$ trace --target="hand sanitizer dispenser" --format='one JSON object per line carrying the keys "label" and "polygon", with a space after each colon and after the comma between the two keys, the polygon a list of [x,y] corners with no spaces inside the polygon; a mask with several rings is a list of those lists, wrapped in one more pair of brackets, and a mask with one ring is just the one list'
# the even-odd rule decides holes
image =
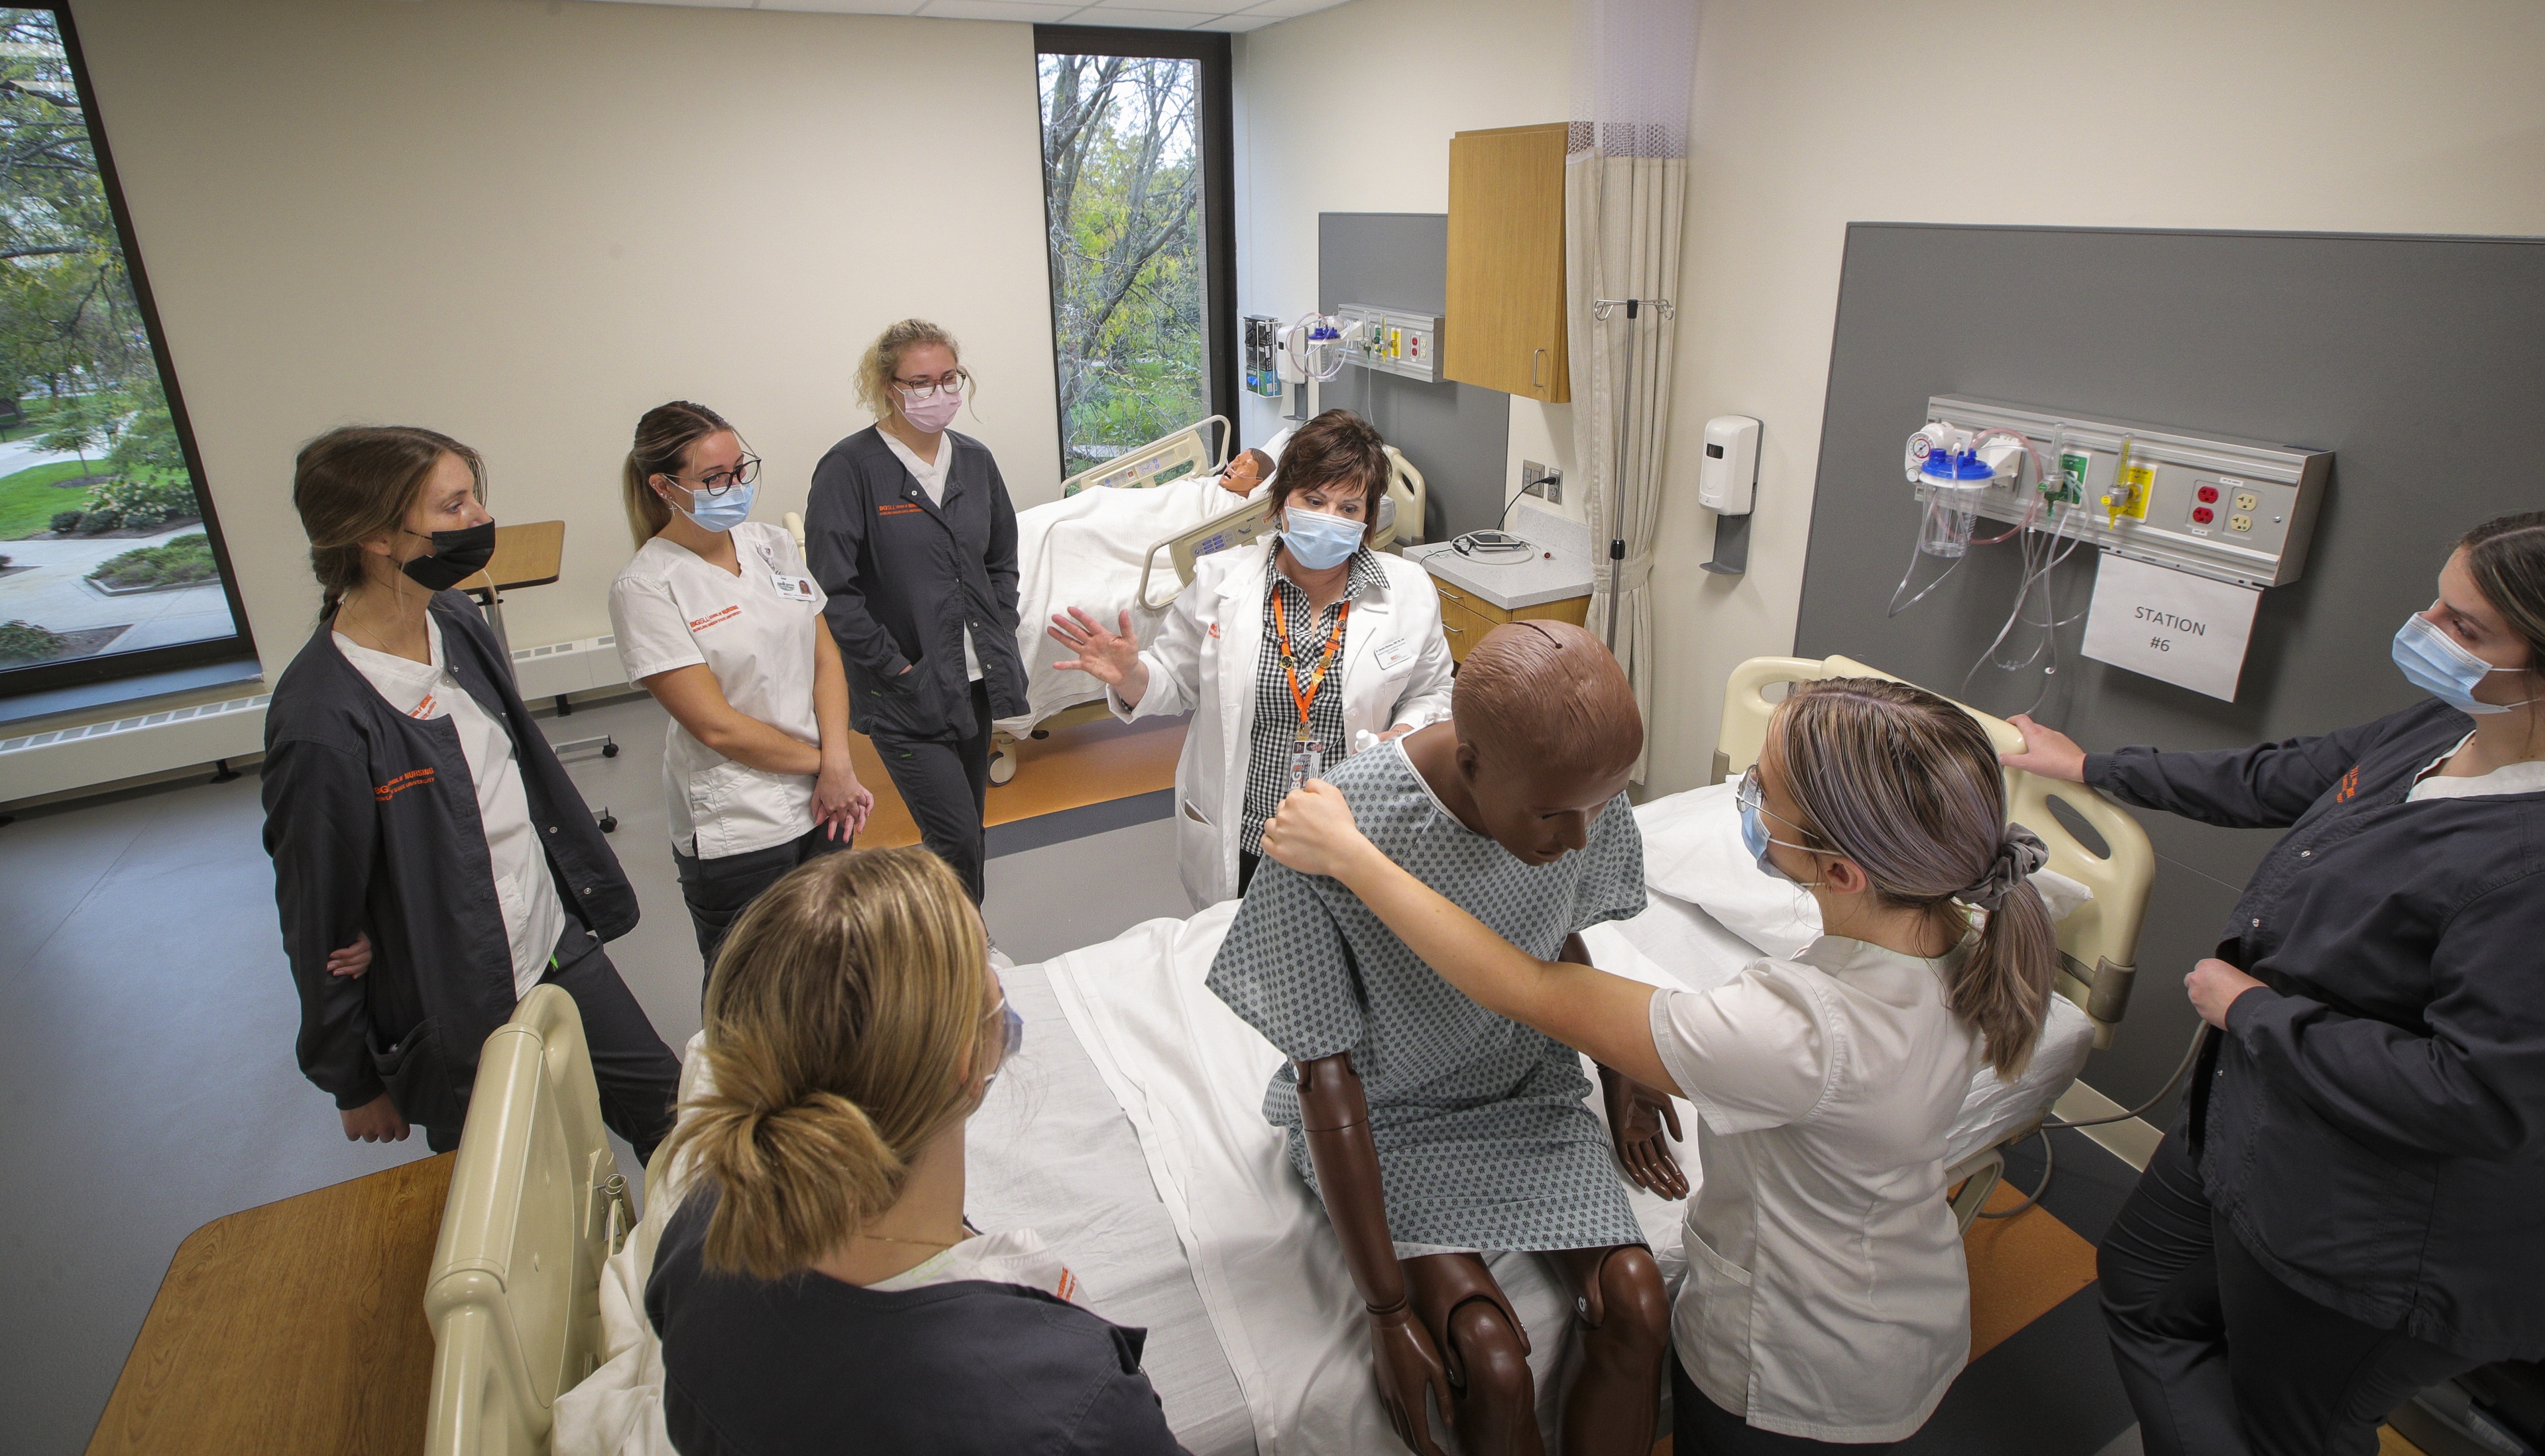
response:
{"label": "hand sanitizer dispenser", "polygon": [[1710,420],[1705,428],[1698,477],[1698,504],[1716,513],[1714,555],[1702,565],[1706,571],[1727,576],[1745,573],[1750,521],[1755,502],[1761,422],[1751,417],[1725,416]]}
{"label": "hand sanitizer dispenser", "polygon": [[1751,417],[1725,416],[1710,420],[1704,430],[1703,456],[1699,467],[1698,504],[1723,515],[1740,516],[1751,514],[1754,505],[1761,422]]}

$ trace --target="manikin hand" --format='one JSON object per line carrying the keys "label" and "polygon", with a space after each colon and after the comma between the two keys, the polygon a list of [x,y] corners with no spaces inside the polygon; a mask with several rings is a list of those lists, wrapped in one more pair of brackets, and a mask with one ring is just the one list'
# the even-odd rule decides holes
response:
{"label": "manikin hand", "polygon": [[2084,750],[2066,735],[2038,723],[2025,714],[2017,714],[2008,721],[2023,735],[2024,747],[2022,752],[1999,755],[2003,765],[2054,779],[2082,783],[2086,755]]}
{"label": "manikin hand", "polygon": [[366,932],[358,932],[356,940],[351,944],[331,952],[326,963],[332,977],[359,978],[367,972],[372,960],[373,950]]}
{"label": "manikin hand", "polygon": [[1139,646],[1126,609],[1119,614],[1119,632],[1109,630],[1081,608],[1071,607],[1066,616],[1054,613],[1049,635],[1076,654],[1073,659],[1053,662],[1055,669],[1083,671],[1130,699],[1136,697],[1133,688],[1145,685],[1146,671],[1139,657]]}
{"label": "manikin hand", "polygon": [[1424,1395],[1429,1390],[1445,1419],[1452,1410],[1452,1394],[1446,1368],[1429,1332],[1402,1301],[1389,1311],[1368,1311],[1374,1372],[1380,1400],[1399,1438],[1420,1456],[1447,1456],[1433,1436]]}
{"label": "manikin hand", "polygon": [[1322,780],[1310,780],[1285,796],[1265,828],[1261,843],[1263,854],[1296,871],[1311,875],[1341,877],[1358,855],[1376,852],[1375,848],[1358,829],[1349,802],[1340,790]]}
{"label": "manikin hand", "polygon": [[1689,1192],[1685,1176],[1661,1134],[1666,1122],[1670,1140],[1685,1141],[1674,1105],[1666,1095],[1604,1065],[1599,1067],[1604,1103],[1617,1156],[1637,1185],[1667,1199],[1682,1199]]}

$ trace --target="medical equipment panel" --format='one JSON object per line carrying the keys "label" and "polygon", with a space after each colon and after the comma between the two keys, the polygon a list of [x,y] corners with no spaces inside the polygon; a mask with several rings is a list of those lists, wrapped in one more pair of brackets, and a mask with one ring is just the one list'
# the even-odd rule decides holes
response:
{"label": "medical equipment panel", "polygon": [[1277,357],[1281,327],[1278,320],[1268,316],[1248,315],[1242,321],[1242,364],[1246,391],[1263,397],[1279,398],[1283,391]]}
{"label": "medical equipment panel", "polygon": [[2289,584],[2300,577],[2332,465],[2332,452],[2240,439],[2182,434],[2143,424],[2049,413],[2031,407],[1956,396],[1933,396],[1927,406],[1927,426],[1909,438],[1903,470],[1929,504],[1922,544],[1934,537],[1928,554],[1952,556],[1968,543],[1971,516],[2030,526],[2136,559],[2254,589]]}
{"label": "medical equipment panel", "polygon": [[1353,324],[1362,325],[1356,347],[1347,353],[1348,364],[1426,382],[1439,381],[1439,346],[1441,323],[1440,317],[1357,303],[1341,304],[1335,316],[1344,326],[1349,339]]}

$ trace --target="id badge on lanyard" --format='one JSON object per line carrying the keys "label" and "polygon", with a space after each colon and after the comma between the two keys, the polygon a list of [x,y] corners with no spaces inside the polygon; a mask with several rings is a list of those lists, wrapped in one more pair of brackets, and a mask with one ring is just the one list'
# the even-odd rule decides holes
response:
{"label": "id badge on lanyard", "polygon": [[1277,589],[1273,594],[1276,631],[1289,687],[1299,713],[1299,724],[1290,766],[1290,775],[1294,790],[1309,780],[1322,777],[1326,746],[1312,734],[1311,715],[1314,700],[1344,640],[1351,603],[1345,601],[1338,612],[1318,668],[1305,687],[1301,686],[1288,632],[1284,601]]}

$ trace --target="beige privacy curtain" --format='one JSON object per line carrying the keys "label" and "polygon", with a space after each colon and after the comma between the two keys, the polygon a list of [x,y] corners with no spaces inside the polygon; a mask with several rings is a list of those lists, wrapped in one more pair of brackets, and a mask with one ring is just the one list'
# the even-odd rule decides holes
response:
{"label": "beige privacy curtain", "polygon": [[[1605,636],[1611,612],[1611,576],[1616,590],[1614,652],[1629,675],[1648,726],[1647,747],[1632,775],[1641,783],[1649,763],[1654,638],[1648,590],[1668,428],[1697,11],[1693,0],[1576,0],[1574,102],[1566,173],[1568,345],[1575,386],[1573,413],[1577,469],[1586,486],[1596,570],[1588,627]],[[1624,557],[1611,571],[1610,540],[1623,541]],[[1630,320],[1624,299],[1640,300]]]}

